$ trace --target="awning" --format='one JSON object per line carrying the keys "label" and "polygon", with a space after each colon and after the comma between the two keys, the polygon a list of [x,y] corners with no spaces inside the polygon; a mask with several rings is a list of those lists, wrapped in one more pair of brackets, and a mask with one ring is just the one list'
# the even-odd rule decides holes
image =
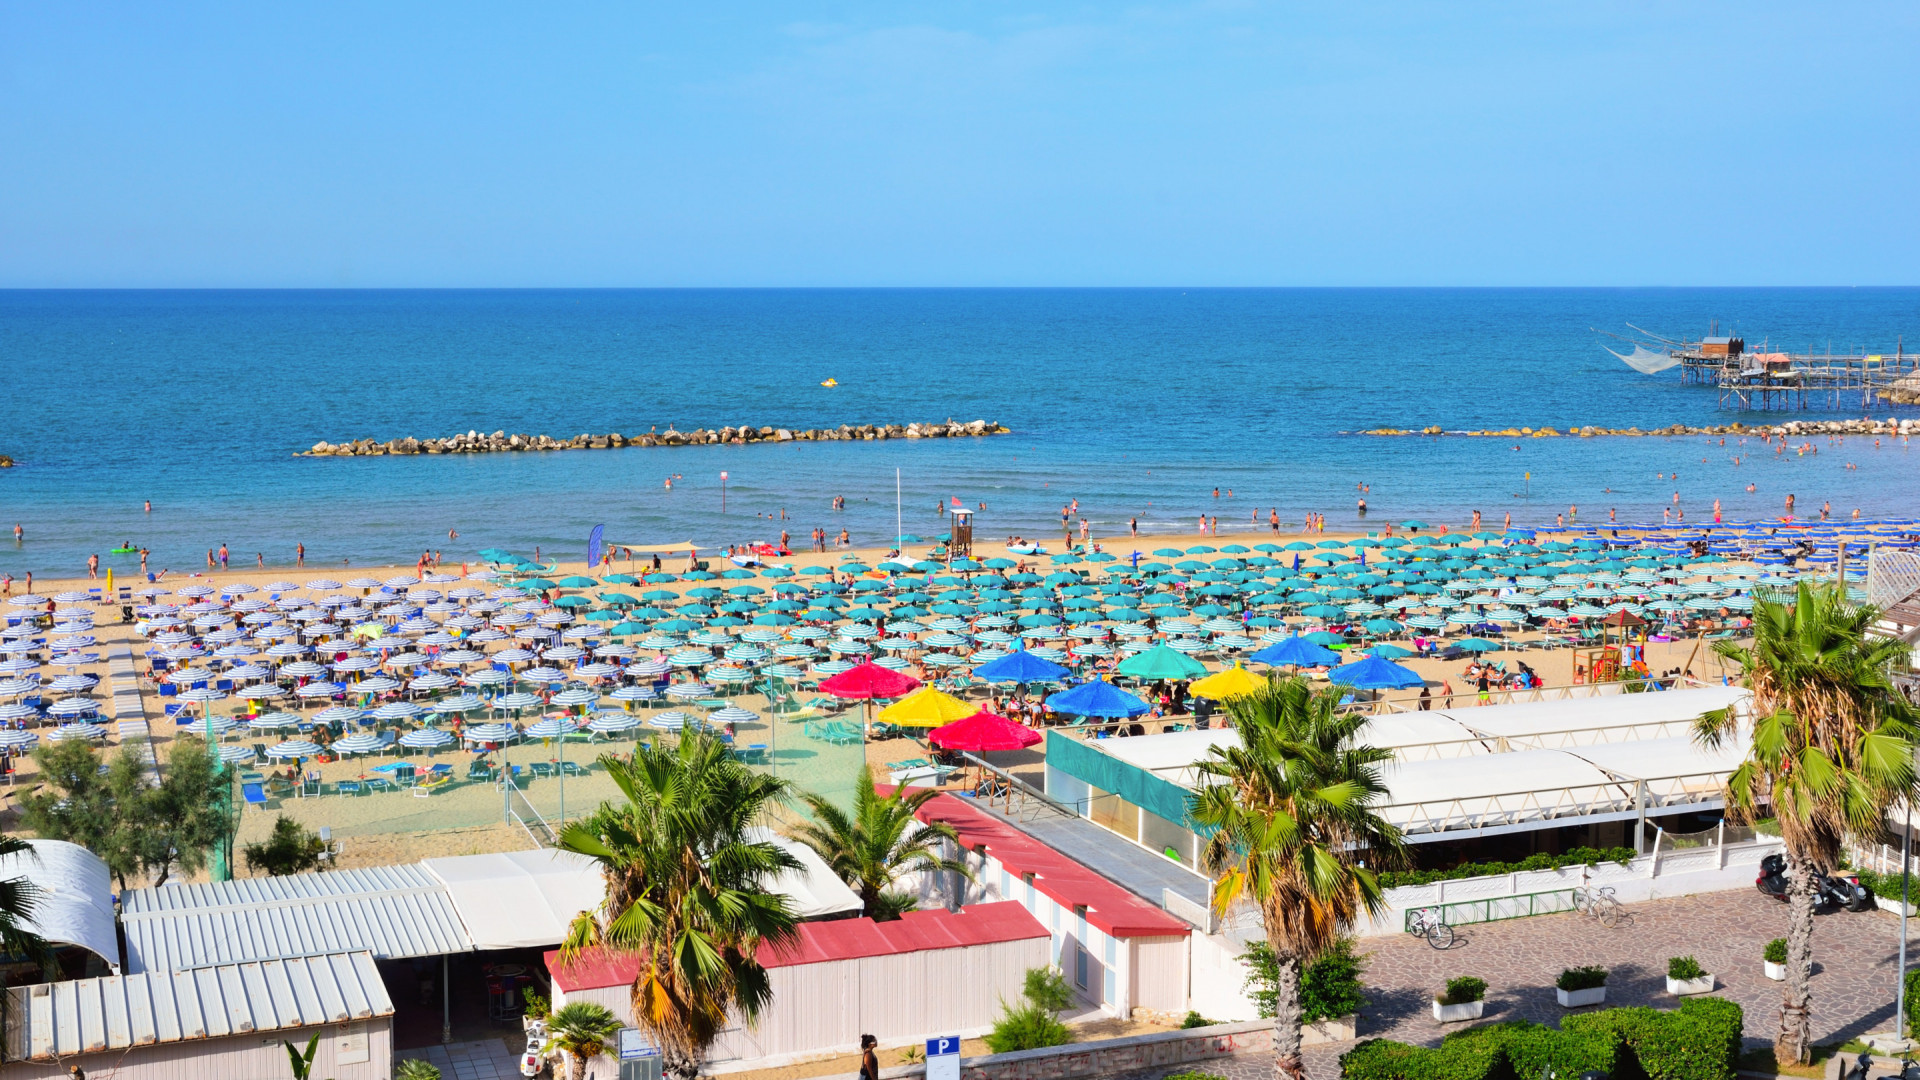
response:
{"label": "awning", "polygon": [[567,928],[580,912],[596,909],[605,897],[605,884],[598,864],[586,856],[550,849],[541,849],[490,854],[427,859],[421,865],[443,884],[477,950],[488,950],[557,945],[564,939]]}
{"label": "awning", "polygon": [[121,968],[121,956],[116,929],[111,874],[104,861],[80,845],[54,840],[29,840],[35,855],[19,854],[0,858],[0,880],[25,877],[38,891],[36,913],[21,928],[57,945],[70,945],[88,949],[102,958],[117,973]]}

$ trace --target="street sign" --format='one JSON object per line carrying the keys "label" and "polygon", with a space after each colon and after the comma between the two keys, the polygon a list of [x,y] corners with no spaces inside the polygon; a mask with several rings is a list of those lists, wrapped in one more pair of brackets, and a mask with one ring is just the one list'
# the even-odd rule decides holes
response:
{"label": "street sign", "polygon": [[926,1043],[926,1080],[960,1080],[960,1038],[953,1036],[929,1038]]}
{"label": "street sign", "polygon": [[628,1060],[659,1056],[660,1050],[646,1035],[641,1029],[630,1027],[620,1029],[618,1043],[620,1060]]}

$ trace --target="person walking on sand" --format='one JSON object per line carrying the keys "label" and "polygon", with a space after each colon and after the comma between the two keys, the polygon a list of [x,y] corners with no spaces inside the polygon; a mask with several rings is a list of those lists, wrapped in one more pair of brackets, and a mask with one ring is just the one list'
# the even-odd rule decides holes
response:
{"label": "person walking on sand", "polygon": [[89,580],[98,580],[99,555],[97,554],[90,554],[88,558],[88,576]]}
{"label": "person walking on sand", "polygon": [[148,563],[149,550],[143,547],[139,552],[140,565],[139,572],[142,577],[146,577],[149,574]]}
{"label": "person walking on sand", "polygon": [[296,567],[304,567],[304,561],[305,551],[304,542],[296,544]]}

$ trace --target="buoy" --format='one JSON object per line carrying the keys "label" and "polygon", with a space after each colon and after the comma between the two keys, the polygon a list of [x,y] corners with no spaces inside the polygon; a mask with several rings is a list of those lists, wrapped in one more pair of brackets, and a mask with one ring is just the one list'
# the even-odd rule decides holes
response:
{"label": "buoy", "polygon": [[838,385],[837,380],[833,378],[829,378],[820,384],[824,387],[835,387]]}

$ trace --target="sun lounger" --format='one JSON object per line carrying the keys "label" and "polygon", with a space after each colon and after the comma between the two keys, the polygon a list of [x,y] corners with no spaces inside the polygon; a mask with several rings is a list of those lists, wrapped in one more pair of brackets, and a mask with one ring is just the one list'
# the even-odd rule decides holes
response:
{"label": "sun lounger", "polygon": [[265,809],[267,802],[267,796],[264,784],[260,782],[246,782],[241,785],[242,796],[245,804]]}
{"label": "sun lounger", "polygon": [[571,761],[561,762],[561,772],[568,776],[577,776],[584,775],[589,771],[589,767],[583,766]]}
{"label": "sun lounger", "polygon": [[552,763],[542,761],[532,763],[531,767],[533,774],[536,778],[544,779],[549,778],[554,774],[554,767]]}
{"label": "sun lounger", "polygon": [[362,793],[364,786],[357,780],[341,780],[335,783],[336,793],[343,795],[358,795]]}

